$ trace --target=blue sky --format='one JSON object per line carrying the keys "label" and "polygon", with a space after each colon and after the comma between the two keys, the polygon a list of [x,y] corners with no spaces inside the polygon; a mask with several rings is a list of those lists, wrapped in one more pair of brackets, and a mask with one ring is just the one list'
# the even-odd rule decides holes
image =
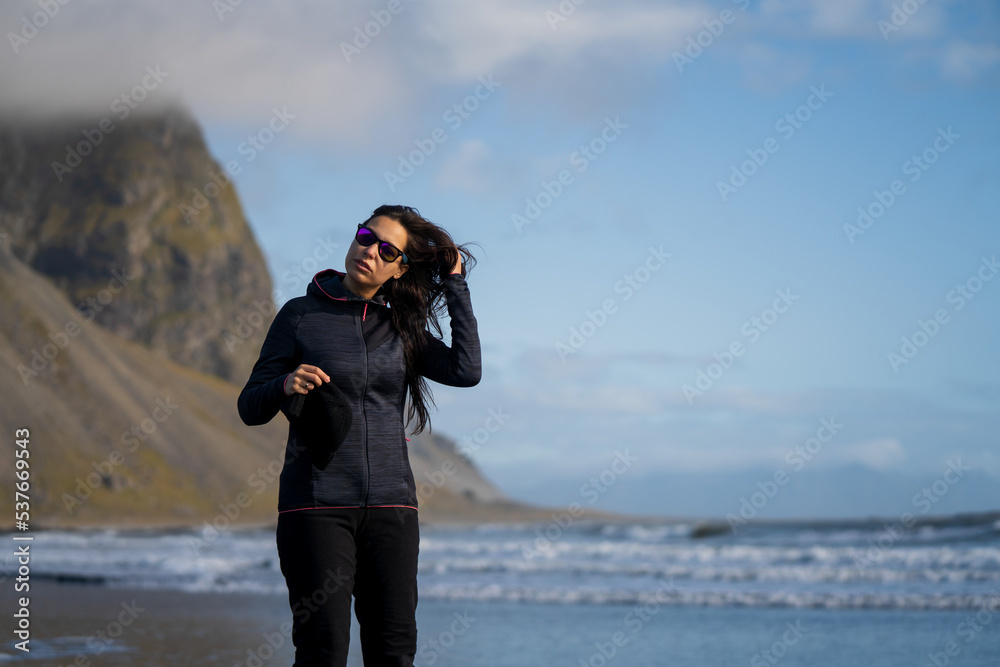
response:
{"label": "blue sky", "polygon": [[[319,266],[341,269],[353,227],[381,203],[408,203],[473,247],[479,263],[468,279],[484,348],[484,381],[472,390],[435,386],[434,431],[461,440],[484,426],[492,408],[510,416],[473,454],[484,473],[520,498],[572,503],[575,492],[554,499],[544,488],[557,478],[569,488],[608,467],[616,449],[630,448],[644,474],[708,473],[774,467],[832,416],[845,425],[809,465],[816,471],[856,463],[888,474],[935,475],[955,455],[985,475],[1000,479],[1000,356],[995,343],[1000,326],[999,252],[1000,10],[994,2],[795,1],[565,3],[561,21],[557,2],[461,3],[455,0],[398,3],[243,3],[225,10],[204,2],[109,4],[79,0],[60,9],[17,53],[7,44],[1,72],[23,84],[1,107],[106,109],[109,100],[136,83],[146,65],[159,64],[171,74],[147,105],[181,97],[202,123],[210,149],[219,162],[239,161],[235,185],[283,300],[305,290],[295,271],[313,268],[319,237],[341,242],[341,254]],[[250,162],[240,144],[266,127],[276,108],[294,116]],[[14,30],[38,5],[15,1],[0,14]],[[744,347],[728,368],[710,366],[736,342]],[[848,234],[860,207],[875,214],[868,228]],[[904,364],[890,360],[915,336],[920,345]],[[688,391],[701,372],[716,375],[698,396]],[[87,46],[103,38],[120,46],[105,53]],[[76,71],[55,66],[73,54]],[[541,205],[527,225],[528,200]],[[400,159],[419,166],[399,172]],[[390,186],[386,174],[407,174]],[[640,288],[625,290],[628,275]]]}

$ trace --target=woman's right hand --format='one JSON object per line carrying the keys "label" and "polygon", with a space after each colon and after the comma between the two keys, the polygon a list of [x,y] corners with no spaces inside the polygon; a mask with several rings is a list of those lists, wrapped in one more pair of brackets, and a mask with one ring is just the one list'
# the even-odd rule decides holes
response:
{"label": "woman's right hand", "polygon": [[294,393],[306,394],[311,390],[319,386],[324,382],[330,382],[330,378],[326,373],[316,366],[307,364],[301,364],[295,371],[287,376],[283,387],[285,395],[291,395]]}

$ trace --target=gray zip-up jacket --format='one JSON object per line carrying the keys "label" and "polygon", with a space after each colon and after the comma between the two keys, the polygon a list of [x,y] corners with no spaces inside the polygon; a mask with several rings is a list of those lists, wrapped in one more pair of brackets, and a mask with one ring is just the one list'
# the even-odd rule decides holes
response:
{"label": "gray zip-up jacket", "polygon": [[[283,388],[286,377],[302,363],[319,366],[346,396],[352,407],[352,426],[330,464],[323,470],[314,467],[291,421],[283,466],[279,481],[278,512],[327,507],[401,506],[417,508],[415,484],[408,457],[404,423],[406,391],[402,341],[391,322],[390,309],[380,294],[367,300],[346,290],[341,283],[343,272],[329,269],[318,272],[306,289],[306,295],[288,300],[279,310],[268,331],[258,359],[238,399],[239,415],[250,426],[268,423],[280,410],[286,410],[296,395],[286,396]],[[428,379],[445,385],[471,387],[481,380],[481,347],[467,283],[459,272],[444,277],[446,302],[451,324],[451,348],[425,330],[426,343],[417,371]]]}

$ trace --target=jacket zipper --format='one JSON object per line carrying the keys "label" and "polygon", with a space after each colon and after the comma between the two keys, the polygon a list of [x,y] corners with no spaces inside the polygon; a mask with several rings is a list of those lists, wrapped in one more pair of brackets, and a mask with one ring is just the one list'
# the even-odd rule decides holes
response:
{"label": "jacket zipper", "polygon": [[[367,306],[370,300],[364,298],[364,306],[361,321],[356,320],[358,333],[363,345],[364,355],[364,380],[361,398],[361,407],[363,422],[362,426],[363,434],[364,469],[363,484],[363,496],[360,507],[366,507],[369,492],[370,480],[370,469],[367,442],[367,420],[364,408],[367,387],[368,371],[368,362],[367,347],[361,322],[366,318]],[[319,290],[333,300],[348,302],[346,297],[332,297],[323,290],[314,276],[313,281]]]}
{"label": "jacket zipper", "polygon": [[365,412],[365,404],[368,375],[368,363],[367,346],[360,321],[356,320],[359,336],[362,342],[363,348],[363,369],[364,379],[361,397],[361,409],[363,421],[363,440],[364,462],[363,497],[361,507],[367,506],[370,478],[370,474],[367,441],[367,420]]}

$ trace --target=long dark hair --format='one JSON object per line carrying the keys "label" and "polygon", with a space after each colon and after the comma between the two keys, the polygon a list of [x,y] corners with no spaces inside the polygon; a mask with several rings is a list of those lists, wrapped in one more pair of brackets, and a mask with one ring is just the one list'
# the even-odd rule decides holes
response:
{"label": "long dark hair", "polygon": [[413,207],[398,205],[384,205],[375,209],[366,222],[382,215],[399,222],[408,232],[406,248],[402,249],[408,257],[408,269],[400,278],[387,280],[378,291],[389,304],[393,324],[402,340],[406,365],[405,380],[410,396],[407,423],[416,415],[418,419],[414,433],[421,433],[429,421],[426,399],[434,406],[433,396],[425,378],[418,373],[416,363],[423,348],[425,332],[428,328],[439,338],[443,336],[438,316],[446,311],[447,305],[444,295],[443,278],[451,272],[460,252],[463,258],[462,272],[464,277],[475,266],[476,260],[464,245],[457,245],[448,232],[426,219]]}

